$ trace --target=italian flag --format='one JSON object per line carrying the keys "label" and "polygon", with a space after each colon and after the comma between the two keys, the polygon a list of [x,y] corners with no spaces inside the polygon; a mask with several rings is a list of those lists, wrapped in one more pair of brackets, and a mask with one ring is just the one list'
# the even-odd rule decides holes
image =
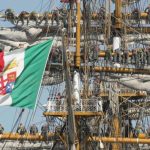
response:
{"label": "italian flag", "polygon": [[41,84],[42,78],[46,65],[47,60],[52,47],[52,42],[53,41],[49,40],[44,42],[25,49],[18,49],[11,52],[5,55],[3,51],[0,51],[0,106],[8,105],[11,106],[26,108],[33,109],[35,106],[38,93]]}

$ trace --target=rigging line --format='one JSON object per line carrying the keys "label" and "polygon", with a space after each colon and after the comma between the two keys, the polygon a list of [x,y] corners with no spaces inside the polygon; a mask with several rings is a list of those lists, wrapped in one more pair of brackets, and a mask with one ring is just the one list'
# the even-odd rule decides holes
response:
{"label": "rigging line", "polygon": [[[32,115],[29,120],[28,125],[26,129],[29,130],[29,128],[31,124],[31,119]],[[29,115],[28,113],[28,117],[29,119]],[[31,111],[30,112],[31,114]],[[26,136],[27,136],[27,135],[26,134]]]}
{"label": "rigging line", "polygon": [[121,105],[124,103],[128,102],[128,101],[131,97],[131,96],[127,98],[126,98],[122,96],[120,97],[125,100],[122,100],[124,101],[118,104]]}
{"label": "rigging line", "polygon": [[42,0],[41,5],[39,12],[41,12],[43,8],[43,0]]}
{"label": "rigging line", "polygon": [[13,132],[13,131],[15,128],[17,124],[18,123],[19,123],[22,117],[24,110],[25,109],[22,109],[13,127],[14,128],[12,128],[10,133]]}
{"label": "rigging line", "polygon": [[[37,108],[37,106],[36,104],[34,111],[33,111],[31,116],[30,121],[33,121]],[[38,95],[37,102],[38,103],[40,99],[42,94],[41,94],[43,91],[43,87],[41,87]],[[29,121],[29,123],[30,123],[30,122]]]}
{"label": "rigging line", "polygon": [[[125,25],[129,27],[134,31],[139,34],[140,34],[142,33],[138,31],[131,26],[125,22],[121,20],[121,22]],[[114,16],[116,15],[111,14],[111,16],[118,20],[119,19]],[[107,13],[109,12],[107,11],[106,11]]]}
{"label": "rigging line", "polygon": [[51,93],[51,97],[54,101],[55,94],[54,96],[55,86],[56,86],[55,84],[52,88]]}
{"label": "rigging line", "polygon": [[49,94],[50,92],[50,88],[46,87],[46,89],[48,92]]}
{"label": "rigging line", "polygon": [[31,111],[32,110],[28,110],[28,113],[26,118],[27,118],[25,122],[25,127],[26,127],[28,122]]}
{"label": "rigging line", "polygon": [[56,90],[56,85],[54,85],[52,94],[53,102],[55,99],[55,90],[56,92],[55,88]]}
{"label": "rigging line", "polygon": [[[56,33],[52,39],[53,40],[55,40],[56,36],[57,36],[59,31],[61,28],[59,27]],[[48,70],[49,71],[51,67],[52,63],[50,63]],[[52,56],[54,52],[52,50],[52,53],[50,59],[52,59]]]}
{"label": "rigging line", "polygon": [[[39,7],[40,11],[42,11],[43,4],[43,0],[42,1],[41,3],[41,0],[40,0],[38,4],[35,6],[33,10],[38,10]],[[46,7],[49,2],[49,1],[45,3],[44,7]]]}
{"label": "rigging line", "polygon": [[[42,140],[40,147],[41,149],[43,142]],[[49,121],[48,124],[49,126]],[[44,120],[44,122],[45,122],[45,121]],[[48,142],[48,139],[47,140]]]}
{"label": "rigging line", "polygon": [[13,129],[13,125],[15,124],[15,119],[17,115],[17,109],[16,107],[15,114],[13,120],[12,127]]}
{"label": "rigging line", "polygon": [[[34,112],[33,110],[32,113],[28,123],[27,130],[31,124],[31,120],[33,116]],[[31,112],[30,111],[30,113],[31,113]]]}
{"label": "rigging line", "polygon": [[[141,29],[141,33],[142,32],[142,27],[141,20],[138,20],[138,25]],[[143,42],[144,38],[143,40],[143,35],[141,34],[140,35],[142,39],[141,38],[142,42],[141,44],[143,45],[143,49],[144,47],[144,43]],[[140,6],[138,2],[137,4],[137,9],[139,7],[140,9]]]}
{"label": "rigging line", "polygon": [[49,8],[49,4],[52,2],[48,1],[42,9],[41,12],[43,9],[47,10],[45,9]]}
{"label": "rigging line", "polygon": [[54,86],[53,84],[50,88],[49,97],[47,98],[50,98],[50,96],[52,100],[53,96]]}
{"label": "rigging line", "polygon": [[[87,129],[86,131],[85,129],[85,133],[88,135],[89,135],[90,138],[93,139],[93,137],[90,129],[88,125],[87,124],[86,119],[85,121],[85,125]],[[92,150],[94,150],[94,147],[92,143],[90,143]]]}
{"label": "rigging line", "polygon": [[45,109],[42,103],[40,102],[38,102],[39,105],[44,111]]}
{"label": "rigging line", "polygon": [[[37,105],[33,112],[33,110],[28,124],[28,128],[33,120],[37,109]],[[39,92],[39,96],[38,97],[42,94]],[[40,91],[42,91],[42,89]],[[38,100],[37,100],[38,101]],[[38,102],[37,102],[38,103]]]}
{"label": "rigging line", "polygon": [[[147,108],[147,104],[149,101],[147,97],[144,99],[143,108]],[[146,115],[145,112],[144,114]]]}
{"label": "rigging line", "polygon": [[39,105],[37,107],[43,111],[45,111],[45,108],[38,103],[37,105]]}
{"label": "rigging line", "polygon": [[[21,121],[23,117],[23,114],[22,114],[19,121],[18,122],[19,125],[22,121]],[[24,110],[25,110],[25,109],[24,108]],[[18,140],[17,139],[17,141],[18,141]]]}
{"label": "rigging line", "polygon": [[[49,11],[52,4],[51,0],[48,6],[48,9]],[[49,30],[50,25],[49,23],[47,29],[48,27],[48,29],[46,33],[46,38]],[[54,8],[54,5],[53,6]]]}
{"label": "rigging line", "polygon": [[[24,109],[22,109],[15,123],[10,132],[10,135],[12,133],[20,119],[21,119],[22,115],[23,115]],[[7,141],[5,141],[4,146],[3,144],[2,150],[5,148]]]}
{"label": "rigging line", "polygon": [[[25,126],[27,131],[28,131],[29,127],[29,123],[27,126],[27,122],[29,118],[31,111],[30,109],[28,112],[28,113],[26,121],[24,125]],[[24,148],[24,145],[20,146],[23,148]],[[30,121],[30,120],[29,119],[29,121]],[[26,136],[27,138],[27,135]]]}
{"label": "rigging line", "polygon": [[34,122],[34,124],[39,125],[40,125],[46,121],[44,120],[43,120],[39,122]]}
{"label": "rigging line", "polygon": [[[32,117],[34,117],[33,114],[33,112],[35,116],[35,114],[34,111],[33,111],[29,121],[28,124],[27,128],[28,130],[30,126],[32,121],[33,121],[34,118]],[[39,101],[37,104],[40,109],[42,107],[39,107],[39,103],[38,105]],[[42,108],[41,110],[43,111]],[[42,92],[41,91],[41,93],[42,93]],[[30,112],[31,114],[31,111]],[[29,115],[28,116],[29,118]],[[42,120],[42,122],[43,122],[43,121]],[[26,134],[26,136],[27,136],[27,135]]]}
{"label": "rigging line", "polygon": [[[60,136],[64,134],[63,133],[65,129],[65,128],[67,125],[67,121],[66,121],[61,129],[60,134]],[[57,145],[57,142],[59,141],[55,140],[55,144],[54,142],[52,149],[51,147],[51,150],[54,150],[56,145]]]}
{"label": "rigging line", "polygon": [[133,105],[134,108],[134,106],[138,108],[143,109],[145,107],[140,106],[137,104],[131,101],[129,101],[127,102]]}
{"label": "rigging line", "polygon": [[19,123],[24,123],[24,126],[26,121],[25,117],[26,119],[26,114],[28,114],[27,109],[25,109],[24,113],[21,118]]}

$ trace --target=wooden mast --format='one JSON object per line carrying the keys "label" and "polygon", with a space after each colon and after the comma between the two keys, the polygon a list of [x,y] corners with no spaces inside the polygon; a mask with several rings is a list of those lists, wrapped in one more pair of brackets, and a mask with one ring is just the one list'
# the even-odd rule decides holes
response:
{"label": "wooden mast", "polygon": [[[77,20],[76,25],[76,55],[75,62],[75,66],[77,70],[76,69],[77,73],[80,67],[80,58],[81,60],[80,56],[81,58],[80,49],[80,23],[81,19],[80,4],[80,0],[76,0],[76,6],[77,10],[76,17],[77,18],[76,22]],[[76,150],[80,150],[81,149],[80,144],[79,138],[78,140]]]}
{"label": "wooden mast", "polygon": [[[122,4],[122,0],[116,0],[115,3],[115,28],[116,32],[120,32],[122,25],[121,21],[122,19],[122,10],[121,12]],[[112,123],[114,131],[113,134],[114,134],[113,136],[117,138],[120,136],[120,128],[119,115],[118,117],[119,108],[116,108],[116,110],[118,110],[114,115],[113,117],[113,121]],[[121,149],[121,145],[117,143],[113,143],[115,144],[112,144],[112,150],[119,150]],[[120,103],[119,102],[119,100],[117,97],[116,99],[116,104]],[[116,107],[119,107],[119,105],[116,105]]]}
{"label": "wooden mast", "polygon": [[77,16],[76,30],[76,62],[75,63],[77,68],[81,67],[80,66],[80,22],[81,18],[80,5],[80,0],[78,0],[76,1],[77,7],[77,12],[76,16],[77,14],[76,18]]}
{"label": "wooden mast", "polygon": [[75,142],[76,134],[75,119],[74,113],[72,105],[72,90],[71,81],[68,68],[69,68],[68,64],[66,51],[65,40],[65,34],[63,31],[62,35],[63,51],[63,60],[65,72],[66,81],[66,85],[67,95],[68,93],[67,97],[68,113],[67,119],[68,121],[68,144],[69,150],[75,150]]}
{"label": "wooden mast", "polygon": [[115,28],[117,29],[121,29],[122,27],[122,10],[121,12],[122,4],[122,0],[116,0],[115,3],[115,21],[116,19],[115,24]]}

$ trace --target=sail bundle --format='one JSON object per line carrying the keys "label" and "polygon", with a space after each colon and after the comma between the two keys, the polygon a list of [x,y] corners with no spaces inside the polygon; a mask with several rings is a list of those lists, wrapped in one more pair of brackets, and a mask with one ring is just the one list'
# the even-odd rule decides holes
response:
{"label": "sail bundle", "polygon": [[43,74],[46,64],[47,59],[52,47],[52,42],[53,41],[49,40],[44,42],[25,49],[19,49],[9,53],[5,55],[3,51],[0,51],[0,106],[6,105],[19,107],[31,109],[35,107],[36,101]]}

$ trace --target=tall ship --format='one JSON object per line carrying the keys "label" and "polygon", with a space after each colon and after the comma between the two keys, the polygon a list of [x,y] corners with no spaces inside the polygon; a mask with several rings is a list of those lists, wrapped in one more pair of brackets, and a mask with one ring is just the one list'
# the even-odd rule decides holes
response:
{"label": "tall ship", "polygon": [[[50,40],[52,44],[43,75],[40,89],[36,98],[36,105],[33,111],[29,110],[27,115],[23,115],[28,111],[24,108],[17,109],[11,131],[6,131],[2,121],[0,125],[0,149],[9,150],[17,149],[24,150],[44,150],[46,149],[55,150],[149,150],[150,148],[150,90],[150,1],[146,0],[63,0],[57,1],[49,0],[48,4],[42,1],[40,12],[36,11],[28,12],[24,10],[18,13],[10,8],[0,11],[0,21],[12,23],[12,27],[0,27],[0,59],[1,57],[1,53],[6,54],[13,54],[20,49],[29,49],[33,51],[38,51],[39,45],[44,41]],[[2,61],[0,60],[0,105],[4,102],[1,98],[3,94],[3,73],[1,73]],[[38,62],[39,68],[37,72],[40,72],[41,60],[45,57],[43,49],[38,59],[36,59],[37,53],[33,58]],[[25,91],[19,95],[24,101],[24,92],[29,91],[26,87]],[[11,87],[6,84],[8,93]],[[33,53],[24,56],[32,57]],[[12,83],[16,85],[19,81],[17,80]],[[38,119],[34,120],[35,116]],[[32,68],[34,71],[34,64]]]}

